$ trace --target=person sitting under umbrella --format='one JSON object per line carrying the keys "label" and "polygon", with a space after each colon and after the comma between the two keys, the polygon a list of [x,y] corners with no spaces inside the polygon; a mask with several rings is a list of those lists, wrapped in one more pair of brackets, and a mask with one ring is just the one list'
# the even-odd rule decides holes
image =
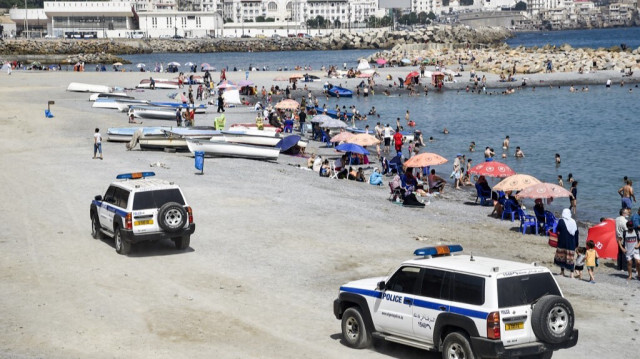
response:
{"label": "person sitting under umbrella", "polygon": [[435,169],[431,169],[431,174],[428,176],[429,192],[438,192],[443,195],[443,191],[446,184],[446,180],[445,180],[441,177],[436,175],[436,173]]}
{"label": "person sitting under umbrella", "polygon": [[533,208],[534,209],[534,213],[536,217],[538,225],[542,228],[544,228],[544,225],[546,221],[545,212],[545,210],[542,199],[535,199],[535,204]]}

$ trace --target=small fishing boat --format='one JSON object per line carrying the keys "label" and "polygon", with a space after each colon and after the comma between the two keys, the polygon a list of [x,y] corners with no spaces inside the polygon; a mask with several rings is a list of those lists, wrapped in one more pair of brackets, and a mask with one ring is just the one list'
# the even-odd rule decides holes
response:
{"label": "small fishing boat", "polygon": [[224,135],[225,141],[232,143],[248,144],[252,145],[265,146],[269,146],[274,147],[282,138],[276,132],[272,131],[249,130],[245,131],[231,130],[226,131],[220,131]]}
{"label": "small fishing boat", "polygon": [[138,141],[140,145],[141,149],[156,149],[173,148],[177,150],[188,150],[187,139],[197,139],[208,140],[212,138],[212,137],[221,138],[220,132],[216,131],[214,127],[203,127],[179,127],[167,129],[162,129],[159,133],[155,131],[146,133],[141,136]]}
{"label": "small fishing boat", "polygon": [[[178,89],[179,85],[177,81],[162,79],[154,79],[156,89]],[[144,79],[140,81],[140,83],[135,87],[140,88],[148,89],[151,87],[151,83],[149,79]]]}
{"label": "small fishing boat", "polygon": [[[148,104],[151,106],[164,107],[169,108],[173,108],[175,112],[176,107],[177,108],[187,108],[191,109],[192,107],[193,106],[187,104],[175,102],[149,102]],[[207,106],[203,104],[199,104],[201,105],[195,106],[196,115],[197,114],[201,114],[206,112]]]}
{"label": "small fishing boat", "polygon": [[166,108],[154,106],[130,106],[130,109],[134,117],[139,118],[157,119],[166,120],[176,120],[176,111],[171,108]]}
{"label": "small fishing boat", "polygon": [[[315,109],[318,114],[324,114],[333,118],[338,118],[337,113],[335,110],[331,110],[327,109],[325,113],[323,108],[319,107],[307,106],[307,110]],[[353,113],[349,112],[346,113],[348,119],[350,119],[353,117]],[[343,112],[342,111],[341,114],[341,118],[343,114]]]}
{"label": "small fishing boat", "polygon": [[269,124],[264,124],[263,126],[263,130],[257,130],[257,125],[254,123],[237,123],[232,125],[231,124],[230,129],[235,130],[244,130],[251,129],[259,131],[266,131],[277,132],[278,128],[273,126]]}
{"label": "small fishing boat", "polygon": [[148,101],[144,100],[129,99],[123,98],[119,99],[113,98],[98,98],[93,102],[92,107],[94,108],[98,108],[117,109],[121,111],[125,108],[127,109],[133,105],[143,105],[148,103]]}
{"label": "small fishing boat", "polygon": [[121,128],[108,128],[107,133],[107,140],[111,142],[130,142],[135,132],[142,129],[142,134],[162,134],[164,130],[170,130],[172,127],[125,127]]}
{"label": "small fishing boat", "polygon": [[113,93],[113,88],[104,85],[100,85],[88,84],[72,82],[68,86],[67,91],[74,92],[84,92],[107,93]]}
{"label": "small fishing boat", "polygon": [[123,92],[115,92],[113,93],[95,93],[90,96],[89,100],[91,101],[95,101],[98,99],[114,98],[115,99],[134,99],[134,97],[130,96]]}
{"label": "small fishing boat", "polygon": [[239,144],[216,140],[203,140],[187,139],[187,143],[189,150],[193,153],[200,151],[204,152],[206,155],[216,157],[233,157],[253,159],[272,161],[277,161],[280,152],[280,148],[258,146]]}
{"label": "small fishing boat", "polygon": [[327,91],[328,94],[333,97],[345,97],[349,98],[353,96],[353,91],[337,86],[331,86]]}

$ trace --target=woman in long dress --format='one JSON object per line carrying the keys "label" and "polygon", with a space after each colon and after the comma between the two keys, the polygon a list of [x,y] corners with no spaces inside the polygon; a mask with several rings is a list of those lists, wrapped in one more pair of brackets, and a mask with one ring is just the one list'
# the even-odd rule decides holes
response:
{"label": "woman in long dress", "polygon": [[554,263],[560,267],[560,273],[564,276],[565,269],[566,269],[573,273],[574,267],[575,250],[578,246],[579,235],[576,222],[571,217],[571,210],[567,208],[562,211],[562,217],[559,221],[557,227],[557,246]]}

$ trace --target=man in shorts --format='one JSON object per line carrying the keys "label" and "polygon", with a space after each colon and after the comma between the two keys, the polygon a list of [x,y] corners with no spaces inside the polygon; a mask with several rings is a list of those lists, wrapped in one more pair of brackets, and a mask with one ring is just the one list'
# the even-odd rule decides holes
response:
{"label": "man in shorts", "polygon": [[619,193],[622,198],[621,199],[622,208],[624,209],[629,208],[629,210],[632,206],[632,202],[631,200],[632,198],[634,203],[636,200],[634,193],[633,194],[632,181],[630,180],[626,180],[625,185],[619,189],[618,193]]}
{"label": "man in shorts", "polygon": [[386,125],[383,130],[384,142],[385,148],[385,152],[387,152],[387,154],[390,150],[391,139],[392,135],[391,134],[393,130],[392,129],[389,124],[386,124]]}
{"label": "man in shorts", "polygon": [[627,262],[628,276],[627,280],[631,280],[634,261],[638,275],[638,279],[640,279],[640,253],[638,241],[638,231],[634,229],[633,222],[629,220],[626,225],[627,229],[623,234],[623,238],[618,242],[621,249],[625,254]]}

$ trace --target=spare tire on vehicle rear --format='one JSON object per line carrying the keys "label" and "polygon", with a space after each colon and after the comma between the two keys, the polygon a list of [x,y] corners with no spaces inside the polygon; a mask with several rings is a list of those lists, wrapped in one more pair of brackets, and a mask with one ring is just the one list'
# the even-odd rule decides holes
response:
{"label": "spare tire on vehicle rear", "polygon": [[572,306],[565,298],[554,295],[546,295],[539,299],[533,308],[532,317],[532,328],[538,339],[544,342],[555,344],[569,340],[573,332],[574,320],[574,312]]}
{"label": "spare tire on vehicle rear", "polygon": [[172,233],[180,231],[185,225],[187,220],[187,214],[183,206],[176,202],[168,202],[159,208],[158,213],[158,223],[161,228],[166,231]]}

